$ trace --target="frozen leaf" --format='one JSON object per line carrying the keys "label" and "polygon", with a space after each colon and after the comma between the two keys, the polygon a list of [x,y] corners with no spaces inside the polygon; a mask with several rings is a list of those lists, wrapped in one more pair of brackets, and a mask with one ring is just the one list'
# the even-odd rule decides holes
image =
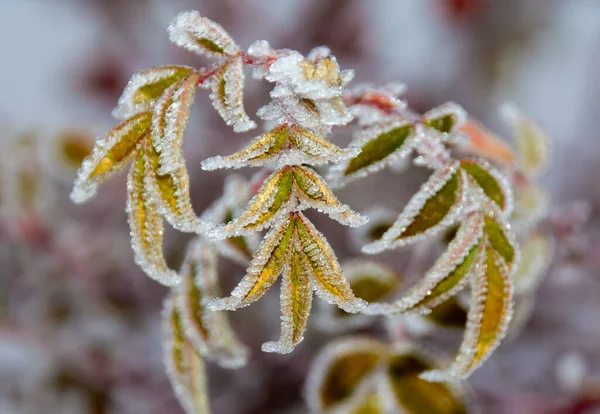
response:
{"label": "frozen leaf", "polygon": [[386,231],[380,240],[364,246],[363,251],[371,254],[409,244],[423,239],[430,235],[435,234],[453,223],[461,211],[465,196],[465,180],[459,170],[459,163],[455,162],[435,172],[421,188],[418,193],[411,198],[404,210],[390,229]]}
{"label": "frozen leaf", "polygon": [[534,228],[547,216],[550,204],[550,198],[548,192],[544,189],[530,183],[514,185],[514,207],[511,218],[512,227],[520,234],[527,234],[530,230]]}
{"label": "frozen leaf", "polygon": [[438,364],[413,350],[405,348],[398,351],[389,358],[386,372],[387,386],[390,390],[397,407],[401,407],[401,412],[416,414],[444,414],[448,413],[459,414],[466,414],[471,411],[469,402],[459,384],[449,382],[443,383],[430,382],[420,378],[420,374],[427,370],[434,369]]}
{"label": "frozen leaf", "polygon": [[282,337],[278,343],[267,343],[263,345],[263,351],[284,353],[291,352],[296,344],[301,342],[310,306],[313,288],[321,298],[351,313],[355,313],[364,307],[364,302],[355,297],[343,275],[334,253],[322,234],[318,232],[305,216],[298,212],[291,212],[286,219],[277,227],[272,228],[263,241],[248,268],[247,274],[233,291],[230,297],[215,300],[208,306],[214,310],[233,310],[250,304],[258,299],[268,290],[284,269],[284,281],[282,285]]}
{"label": "frozen leaf", "polygon": [[394,164],[409,156],[413,148],[411,139],[416,131],[413,124],[397,121],[390,125],[376,125],[360,132],[355,140],[350,144],[350,148],[360,148],[360,152],[355,157],[336,165],[332,167],[328,178],[333,181],[336,185],[340,186],[354,179],[362,177],[382,169],[387,165]]}
{"label": "frozen leaf", "polygon": [[518,167],[527,175],[533,177],[539,177],[546,169],[549,161],[550,145],[548,137],[541,127],[529,118],[521,114],[514,106],[508,104],[502,107],[502,112],[505,119],[513,128],[513,134],[517,145]]}
{"label": "frozen leaf", "polygon": [[215,360],[221,365],[228,368],[238,368],[246,363],[248,350],[240,343],[230,325],[225,312],[214,312],[207,309],[207,305],[214,297],[218,296],[217,273],[217,252],[214,246],[200,239],[196,239],[190,242],[180,273],[181,281],[177,288],[176,295],[177,304],[186,335],[189,340],[203,357]]}
{"label": "frozen leaf", "polygon": [[487,245],[485,255],[484,271],[474,277],[472,281],[472,300],[468,314],[468,319],[465,334],[455,362],[445,370],[434,370],[423,373],[421,377],[434,381],[444,380],[448,378],[465,378],[486,360],[500,343],[506,334],[507,328],[512,315],[512,300],[513,292],[509,269],[505,264],[503,258]]}
{"label": "frozen leaf", "polygon": [[194,69],[190,67],[170,65],[170,66],[155,67],[135,74],[128,83],[119,99],[117,107],[113,111],[113,116],[118,119],[124,119],[141,112],[152,111],[154,106],[165,91],[175,83],[189,75]]}
{"label": "frozen leaf", "polygon": [[305,394],[310,411],[314,413],[333,412],[341,412],[343,407],[348,407],[357,394],[368,395],[365,388],[370,377],[375,376],[382,361],[386,358],[388,351],[386,345],[378,340],[368,338],[355,337],[341,339],[329,344],[321,351],[312,364],[306,383],[306,390]]}
{"label": "frozen leaf", "polygon": [[186,167],[182,152],[182,144],[185,130],[196,91],[196,86],[200,75],[196,72],[192,72],[187,76],[174,84],[165,91],[155,106],[152,118],[152,142],[159,155],[159,165],[158,174],[163,175]]}
{"label": "frozen leaf", "polygon": [[484,220],[485,226],[484,230],[486,234],[489,245],[503,258],[508,268],[512,271],[518,261],[518,245],[514,235],[511,230],[510,225],[506,222],[501,213],[495,206],[490,204],[484,207]]}
{"label": "frozen leaf", "polygon": [[476,187],[479,187],[488,198],[499,206],[507,216],[511,212],[513,203],[510,185],[506,177],[484,160],[479,160],[467,159],[461,161],[461,169],[467,173],[469,178],[473,180]]}
{"label": "frozen leaf", "polygon": [[392,304],[371,304],[366,311],[373,314],[399,313],[409,311],[416,311],[426,313],[431,309],[443,302],[464,288],[474,274],[477,267],[482,265],[484,232],[484,219],[482,214],[473,214],[467,219],[463,221],[456,235],[442,256],[440,256],[433,266],[425,275],[421,281],[411,288],[405,296]]}
{"label": "frozen leaf", "polygon": [[134,156],[136,146],[150,129],[152,116],[151,112],[142,112],[122,122],[109,131],[105,137],[97,140],[91,154],[85,158],[79,171],[70,198],[76,203],[82,203],[95,195],[98,185],[125,167]]}
{"label": "frozen leaf", "polygon": [[220,168],[240,168],[250,166],[255,167],[269,165],[275,165],[279,166],[295,164],[304,164],[317,165],[340,161],[351,157],[356,154],[351,150],[344,150],[307,130],[296,125],[280,125],[269,132],[254,139],[248,147],[236,153],[226,157],[216,156],[202,162],[202,168],[206,170],[212,170]]}
{"label": "frozen leaf", "polygon": [[450,102],[431,110],[423,115],[423,124],[440,132],[446,134],[452,134],[457,132],[457,131],[466,120],[466,113],[463,108],[456,104]]}
{"label": "frozen leaf", "polygon": [[212,92],[210,95],[214,108],[228,125],[233,126],[234,132],[244,132],[256,127],[256,123],[249,118],[244,109],[243,100],[244,74],[244,64],[241,56],[227,60],[213,76],[205,84],[211,88]]}
{"label": "frozen leaf", "polygon": [[204,221],[197,217],[191,204],[189,185],[189,178],[187,170],[184,163],[175,169],[171,169],[168,173],[162,175],[158,173],[159,167],[159,156],[155,149],[153,144],[149,141],[145,147],[146,161],[145,167],[147,171],[145,181],[148,192],[152,195],[152,199],[158,210],[174,228],[184,232],[199,232],[203,231],[206,225]]}
{"label": "frozen leaf", "polygon": [[[342,265],[344,275],[356,297],[367,302],[378,302],[383,300],[393,294],[400,284],[401,278],[393,269],[376,262],[361,260],[354,260]],[[327,332],[338,332],[363,327],[369,324],[373,320],[370,316],[362,314],[350,314],[341,309],[326,305],[321,303],[319,307],[318,321],[321,329]]]}
{"label": "frozen leaf", "polygon": [[345,225],[358,226],[365,223],[366,219],[350,209],[347,205],[340,203],[320,176],[312,168],[295,165],[281,168],[268,177],[257,193],[250,201],[245,211],[235,220],[210,232],[208,236],[220,239],[230,236],[234,236],[260,230],[270,226],[279,221],[291,211],[303,210],[309,208],[315,208],[328,214],[332,218]]}
{"label": "frozen leaf", "polygon": [[164,350],[164,361],[167,373],[173,389],[186,414],[210,414],[209,406],[207,381],[204,361],[199,353],[190,342],[186,339],[179,312],[170,295],[165,301],[163,309],[163,329],[165,337]]}
{"label": "frozen leaf", "polygon": [[179,277],[173,270],[169,269],[165,261],[162,250],[163,232],[163,219],[150,198],[145,188],[145,177],[148,173],[145,160],[145,147],[151,144],[148,135],[137,147],[137,154],[135,162],[131,168],[128,176],[127,189],[128,196],[127,207],[128,219],[131,231],[131,240],[135,261],[149,277],[166,286],[173,286],[179,282]]}
{"label": "frozen leaf", "polygon": [[195,53],[218,57],[223,56],[233,56],[239,53],[239,48],[222,26],[211,20],[202,16],[196,11],[187,11],[179,14],[172,22],[168,29],[170,40],[177,45]]}
{"label": "frozen leaf", "polygon": [[[266,352],[275,352],[283,354],[291,352],[297,344],[303,340],[303,336],[307,323],[312,301],[312,286],[309,277],[307,258],[302,253],[298,246],[294,246],[293,250],[283,272],[283,278],[281,286],[281,307],[282,311],[281,322],[281,337],[278,342],[268,342],[263,345],[262,349]],[[296,237],[293,243],[297,245],[299,242]]]}
{"label": "frozen leaf", "polygon": [[535,290],[550,266],[552,259],[554,248],[552,239],[548,234],[537,232],[532,234],[524,241],[520,245],[520,260],[513,276],[513,281],[515,285],[515,291],[519,293],[531,293]]}

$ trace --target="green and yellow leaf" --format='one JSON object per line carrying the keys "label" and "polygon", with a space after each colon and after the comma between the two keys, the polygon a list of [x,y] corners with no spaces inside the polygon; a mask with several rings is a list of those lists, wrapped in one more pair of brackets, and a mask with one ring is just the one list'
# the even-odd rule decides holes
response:
{"label": "green and yellow leaf", "polygon": [[218,156],[212,157],[202,162],[202,168],[206,170],[213,170],[223,168],[240,168],[250,166],[255,167],[276,164],[290,164],[292,159],[294,164],[304,164],[317,165],[340,161],[352,157],[357,152],[350,149],[342,149],[309,131],[296,125],[283,124],[264,134],[253,139],[247,147],[240,151],[229,156]]}
{"label": "green and yellow leaf", "polygon": [[433,129],[444,134],[452,134],[456,133],[466,120],[466,112],[461,106],[451,102],[450,102],[429,111],[423,115],[422,121],[425,126]]}
{"label": "green and yellow leaf", "polygon": [[386,231],[380,240],[363,246],[363,252],[372,254],[416,242],[437,233],[455,222],[461,210],[465,197],[465,179],[459,169],[459,163],[455,162],[435,172],[430,178],[411,199],[392,227]]}
{"label": "green and yellow leaf", "polygon": [[151,111],[162,95],[170,86],[188,76],[194,69],[190,67],[184,66],[169,65],[169,66],[154,67],[134,74],[119,99],[117,107],[113,111],[113,116],[118,119],[124,119],[132,116],[140,112]]}
{"label": "green and yellow leaf", "polygon": [[207,309],[207,305],[211,300],[219,295],[217,281],[217,261],[218,257],[216,248],[207,242],[198,238],[190,242],[180,273],[181,282],[178,286],[175,295],[184,330],[188,339],[203,357],[214,360],[224,367],[231,368],[238,368],[246,363],[248,351],[239,341],[230,325],[226,314],[222,312],[214,312]]}
{"label": "green and yellow leaf", "polygon": [[505,337],[512,314],[513,302],[513,289],[510,277],[510,272],[503,259],[488,243],[485,252],[485,263],[481,272],[475,276],[472,282],[472,302],[469,310],[465,334],[455,361],[448,369],[429,371],[423,374],[423,378],[434,381],[443,380],[450,378],[465,378],[486,360]]}
{"label": "green and yellow leaf", "polygon": [[165,301],[163,311],[163,329],[165,337],[164,354],[164,362],[171,385],[180,403],[187,414],[209,414],[210,412],[205,364],[199,352],[185,337],[184,328],[181,322],[181,316],[170,295]]}
{"label": "green and yellow leaf", "polygon": [[181,168],[185,168],[185,163],[182,152],[182,145],[185,131],[189,117],[191,107],[193,103],[200,74],[192,71],[190,74],[170,86],[162,95],[154,107],[152,118],[152,142],[159,156],[159,163],[158,174],[162,175],[177,171]]}
{"label": "green and yellow leaf", "polygon": [[412,138],[415,133],[415,128],[413,124],[404,122],[396,122],[391,124],[372,126],[360,132],[350,145],[351,148],[359,148],[360,152],[352,158],[335,165],[330,170],[328,177],[336,186],[342,186],[349,182],[380,170],[390,165],[400,162],[410,155],[413,147]]}
{"label": "green and yellow leaf", "polygon": [[131,232],[131,241],[135,261],[149,277],[166,286],[173,286],[179,282],[179,278],[175,271],[168,268],[162,251],[163,233],[163,219],[147,193],[145,186],[145,176],[147,175],[145,149],[146,145],[150,145],[149,139],[145,139],[137,145],[137,157],[129,172],[127,186],[128,195],[126,208]]}
{"label": "green and yellow leaf", "polygon": [[226,237],[237,236],[261,230],[280,220],[292,210],[298,211],[310,208],[314,208],[326,213],[332,218],[345,225],[358,226],[366,222],[366,218],[353,211],[346,205],[339,202],[322,178],[312,168],[295,165],[284,167],[276,171],[269,176],[252,199],[243,213],[233,221],[209,231],[209,238],[222,239]]}
{"label": "green and yellow leaf", "polygon": [[480,189],[486,197],[498,205],[505,215],[509,215],[512,209],[513,203],[512,191],[506,177],[498,171],[487,162],[483,160],[466,159],[461,161],[461,169],[467,173],[471,187],[475,190]]}
{"label": "green and yellow leaf", "polygon": [[178,14],[172,22],[168,29],[170,40],[177,45],[195,53],[206,55],[210,57],[231,57],[238,54],[240,50],[231,37],[221,25],[205,17],[203,17],[196,11],[188,11]]}
{"label": "green and yellow leaf", "polygon": [[243,92],[245,75],[243,69],[244,69],[243,58],[240,56],[228,59],[210,79],[204,84],[212,89],[210,96],[213,106],[218,113],[228,126],[232,126],[235,132],[244,132],[256,127],[256,123],[249,118],[245,111],[243,101]]}
{"label": "green and yellow leaf", "polygon": [[90,155],[84,159],[70,196],[75,203],[83,203],[95,195],[98,185],[116,173],[122,170],[133,158],[137,145],[148,132],[151,126],[152,114],[148,112],[142,112],[122,122],[109,131],[105,137],[98,139]]}

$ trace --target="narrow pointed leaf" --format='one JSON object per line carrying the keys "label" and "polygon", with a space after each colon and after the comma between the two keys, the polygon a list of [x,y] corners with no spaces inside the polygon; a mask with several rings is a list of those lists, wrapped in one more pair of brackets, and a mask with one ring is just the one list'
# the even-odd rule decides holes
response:
{"label": "narrow pointed leaf", "polygon": [[427,273],[421,281],[411,288],[405,296],[392,304],[371,304],[365,312],[373,314],[399,313],[409,311],[425,312],[443,302],[466,286],[473,274],[473,269],[481,260],[483,248],[484,228],[484,220],[482,214],[473,214],[463,222],[456,235],[444,253]]}
{"label": "narrow pointed leaf", "polygon": [[239,52],[239,48],[222,26],[207,18],[202,16],[196,11],[187,11],[179,14],[172,22],[168,29],[170,40],[177,45],[195,53],[211,56],[234,56]]}
{"label": "narrow pointed leaf", "polygon": [[171,86],[178,81],[184,78],[194,70],[190,67],[170,65],[170,66],[155,67],[134,74],[119,99],[117,107],[113,111],[113,116],[118,119],[124,119],[143,111],[152,111],[153,107],[164,92]]}
{"label": "narrow pointed leaf", "polygon": [[355,148],[360,148],[360,152],[353,158],[336,165],[331,168],[328,178],[337,186],[341,186],[353,180],[378,171],[389,165],[394,164],[409,156],[412,149],[412,142],[411,138],[415,132],[414,125],[407,123],[400,122],[390,125],[377,125],[363,130],[349,146]]}
{"label": "narrow pointed leaf", "polygon": [[232,126],[235,132],[244,132],[256,127],[256,123],[249,118],[245,111],[243,102],[244,74],[244,69],[242,57],[238,56],[230,59],[222,65],[220,69],[205,84],[212,89],[210,96],[214,107],[226,124]]}
{"label": "narrow pointed leaf", "polygon": [[85,158],[79,171],[70,198],[77,203],[82,203],[95,195],[98,185],[116,173],[122,170],[133,158],[137,144],[147,133],[151,125],[152,114],[148,112],[142,112],[122,122],[107,133],[106,137],[98,139],[90,155]]}
{"label": "narrow pointed leaf", "polygon": [[430,371],[423,374],[424,378],[435,381],[450,378],[464,378],[468,376],[488,358],[505,336],[512,314],[512,303],[513,290],[509,270],[502,258],[489,245],[485,252],[485,260],[484,271],[473,279],[472,288],[472,302],[469,309],[467,325],[465,335],[454,363],[446,369]]}
{"label": "narrow pointed leaf", "polygon": [[380,240],[364,246],[363,251],[371,254],[405,245],[419,241],[430,235],[435,234],[453,223],[459,214],[465,197],[464,178],[458,169],[458,163],[454,163],[435,172],[430,178],[411,199],[392,227],[387,231]]}
{"label": "narrow pointed leaf", "polygon": [[246,364],[248,350],[240,343],[230,325],[226,314],[222,312],[214,312],[207,309],[208,303],[218,295],[217,276],[217,252],[214,246],[200,239],[196,239],[189,244],[184,262],[180,271],[181,282],[176,291],[177,304],[185,331],[188,339],[202,356],[216,361],[221,365],[228,368],[236,368]]}
{"label": "narrow pointed leaf", "polygon": [[350,313],[356,313],[365,307],[365,302],[355,296],[347,281],[344,277],[336,256],[331,247],[323,236],[302,213],[294,213],[297,217],[295,223],[300,245],[309,265],[312,278],[316,292],[320,297],[328,302],[337,306]]}
{"label": "narrow pointed leaf", "polygon": [[[312,301],[312,287],[307,269],[309,267],[303,254],[299,251],[297,246],[293,246],[288,262],[283,271],[283,278],[281,288],[281,309],[282,313],[281,322],[281,337],[278,342],[270,342],[263,344],[262,349],[265,352],[274,352],[283,354],[292,352],[296,345],[303,340],[303,336],[307,323]],[[292,243],[297,244],[298,240],[293,240]],[[293,238],[297,239],[297,235]]]}
{"label": "narrow pointed leaf", "polygon": [[197,84],[200,75],[196,72],[192,72],[187,76],[174,84],[165,91],[155,106],[152,121],[152,142],[159,155],[159,166],[158,173],[163,175],[185,167],[182,151],[183,138],[189,117],[191,107],[193,103]]}
{"label": "narrow pointed leaf", "polygon": [[145,165],[144,141],[138,145],[136,161],[132,166],[128,176],[127,189],[128,194],[127,207],[128,219],[131,231],[131,243],[133,248],[135,261],[149,277],[167,286],[172,286],[178,283],[179,279],[177,274],[167,266],[162,252],[163,230],[163,220],[156,207],[148,196],[144,183],[147,172]]}
{"label": "narrow pointed leaf", "polygon": [[294,164],[302,164],[319,165],[331,162],[337,162],[354,156],[356,151],[352,149],[342,149],[335,145],[305,129],[295,125],[290,126],[285,124],[276,127],[271,131],[256,138],[244,149],[229,156],[215,156],[202,162],[202,169],[211,170],[222,168],[239,168],[249,166],[255,167],[275,164],[279,166]]}
{"label": "narrow pointed leaf", "polygon": [[503,217],[501,213],[490,205],[485,208],[487,210],[484,218],[485,228],[484,230],[487,236],[489,245],[503,258],[511,271],[514,267],[519,257],[516,238],[512,232],[510,226]]}
{"label": "narrow pointed leaf", "polygon": [[233,310],[250,304],[259,299],[272,285],[276,280],[281,272],[289,257],[291,240],[297,218],[292,213],[288,219],[283,221],[280,226],[272,228],[263,240],[256,253],[247,270],[247,274],[233,290],[230,297],[215,299],[209,305],[209,309],[214,310]]}
{"label": "narrow pointed leaf", "polygon": [[167,373],[173,389],[186,414],[210,414],[206,373],[203,359],[196,349],[187,341],[177,308],[173,303],[173,299],[169,296],[165,301],[163,312],[163,329],[165,337],[164,356],[164,361]]}
{"label": "narrow pointed leaf", "polygon": [[159,167],[159,156],[150,139],[145,146],[147,175],[145,183],[149,192],[151,193],[153,200],[159,211],[174,228],[184,232],[203,232],[207,224],[196,215],[191,204],[189,185],[189,178],[185,163],[163,175],[158,173]]}
{"label": "narrow pointed leaf", "polygon": [[325,181],[311,168],[297,166],[293,168],[294,179],[296,184],[299,189],[301,203],[298,209],[315,208],[328,214],[329,216],[342,224],[353,227],[361,226],[367,222],[367,218],[355,212],[348,206],[340,202],[333,193]]}
{"label": "narrow pointed leaf", "polygon": [[486,197],[498,205],[506,215],[510,214],[513,206],[512,193],[510,186],[505,176],[503,175],[488,163],[482,160],[469,160],[461,160],[461,169],[467,173],[469,178],[475,182],[475,186],[482,190]]}
{"label": "narrow pointed leaf", "polygon": [[469,135],[469,141],[467,149],[474,154],[496,162],[503,165],[508,166],[514,163],[516,156],[512,148],[506,144],[503,140],[480,123],[473,119],[468,119],[460,128],[461,132]]}

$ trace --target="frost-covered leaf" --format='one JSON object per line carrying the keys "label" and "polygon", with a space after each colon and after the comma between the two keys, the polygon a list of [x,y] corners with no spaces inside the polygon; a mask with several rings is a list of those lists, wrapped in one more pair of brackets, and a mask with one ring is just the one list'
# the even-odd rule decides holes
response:
{"label": "frost-covered leaf", "polygon": [[165,301],[163,309],[163,329],[165,337],[164,348],[164,362],[171,385],[180,403],[187,414],[207,414],[211,412],[209,406],[207,381],[204,361],[196,348],[186,339],[179,312],[170,295]]}
{"label": "frost-covered leaf", "polygon": [[467,219],[463,221],[456,235],[442,256],[440,256],[433,266],[417,284],[410,289],[405,296],[392,304],[376,303],[370,305],[366,312],[376,314],[399,313],[409,311],[415,311],[425,313],[446,300],[464,288],[476,271],[477,267],[482,265],[484,246],[484,219],[482,214],[473,214]]}
{"label": "frost-covered leaf", "polygon": [[363,251],[371,254],[409,244],[421,240],[430,235],[435,234],[453,223],[461,211],[465,196],[465,179],[459,170],[459,163],[455,162],[435,172],[430,178],[411,199],[392,227],[386,231],[380,240],[364,246]]}
{"label": "frost-covered leaf", "polygon": [[461,169],[467,173],[469,178],[474,181],[475,186],[481,189],[486,196],[500,207],[506,215],[510,215],[513,204],[513,199],[510,184],[505,176],[487,162],[483,160],[466,159],[461,161]]}
{"label": "frost-covered leaf", "polygon": [[70,198],[76,203],[82,203],[95,195],[98,185],[125,167],[132,160],[137,145],[150,129],[152,116],[151,112],[142,112],[122,122],[109,131],[105,137],[97,140],[91,154],[85,158],[79,171]]}
{"label": "frost-covered leaf", "polygon": [[[208,222],[226,224],[230,222],[241,213],[241,209],[248,201],[250,197],[251,185],[244,177],[235,174],[227,177],[224,186],[223,196],[212,204],[202,215],[202,219]],[[259,241],[256,232],[245,236],[233,236],[217,242],[213,242],[220,254],[228,258],[241,265],[247,265],[258,245]]]}
{"label": "frost-covered leaf", "polygon": [[[367,302],[378,302],[384,300],[396,291],[401,281],[401,277],[392,269],[376,262],[358,259],[345,263],[342,267],[344,275],[356,297]],[[372,317],[362,314],[350,314],[341,309],[320,303],[318,309],[318,322],[321,329],[327,332],[339,332],[362,327],[367,325],[372,321]]]}
{"label": "frost-covered leaf", "polygon": [[202,162],[202,169],[211,170],[222,168],[240,168],[250,166],[255,167],[269,165],[281,166],[295,164],[304,164],[317,165],[340,161],[355,156],[355,151],[348,149],[342,149],[309,131],[296,125],[280,125],[269,132],[256,138],[244,149],[232,155],[223,157],[219,156],[212,157]]}
{"label": "frost-covered leaf", "polygon": [[514,185],[514,207],[511,218],[512,227],[520,234],[527,234],[530,230],[534,228],[547,216],[550,205],[550,197],[547,190],[528,182]]}
{"label": "frost-covered leaf", "polygon": [[244,79],[245,81],[243,58],[239,56],[226,61],[212,77],[205,83],[212,91],[210,98],[215,109],[223,119],[227,125],[232,126],[235,132],[244,132],[256,127],[256,123],[249,118],[245,111],[243,101],[243,97]]}
{"label": "frost-covered leaf", "polygon": [[120,119],[124,119],[141,112],[151,111],[163,93],[173,84],[189,75],[194,69],[190,67],[171,65],[151,68],[134,74],[119,99],[117,107],[113,111],[113,117]]}
{"label": "frost-covered leaf", "polygon": [[508,104],[502,107],[502,112],[505,119],[513,128],[513,133],[517,146],[517,159],[519,168],[527,175],[531,177],[539,177],[546,169],[549,161],[550,145],[549,138],[539,125],[529,118],[521,114],[514,106]]}
{"label": "frost-covered leaf", "polygon": [[205,17],[203,17],[196,11],[187,11],[179,14],[172,22],[168,29],[170,40],[177,45],[195,53],[202,54],[209,56],[233,56],[239,53],[239,48],[230,36],[221,25]]}
{"label": "frost-covered leaf", "polygon": [[518,261],[519,254],[517,242],[509,224],[504,218],[501,212],[491,204],[486,205],[488,206],[484,206],[484,220],[485,226],[484,230],[489,244],[504,260],[511,273]]}
{"label": "frost-covered leaf", "polygon": [[450,102],[429,111],[423,115],[422,121],[424,125],[445,134],[451,134],[456,133],[458,129],[462,126],[466,119],[466,112],[462,107],[454,103]]}
{"label": "frost-covered leaf", "polygon": [[267,343],[263,345],[263,351],[284,353],[291,352],[296,344],[301,342],[310,306],[313,288],[322,299],[354,314],[364,307],[365,302],[355,297],[343,275],[333,251],[321,233],[317,231],[304,215],[299,212],[291,212],[280,225],[271,229],[261,244],[247,270],[247,274],[232,292],[230,297],[216,299],[208,306],[213,310],[233,310],[250,304],[260,298],[272,285],[283,270],[285,275],[282,287],[282,337],[278,343]]}
{"label": "frost-covered leaf", "polygon": [[309,409],[313,413],[336,412],[343,412],[344,407],[349,412],[349,405],[356,399],[355,395],[367,396],[370,387],[367,383],[371,377],[375,376],[378,369],[387,356],[388,350],[385,344],[377,340],[366,337],[352,337],[338,340],[327,345],[314,360],[307,378],[305,395]]}
{"label": "frost-covered leaf", "polygon": [[176,82],[165,91],[155,106],[152,118],[152,142],[159,155],[159,166],[158,173],[162,175],[175,171],[185,167],[182,151],[182,144],[185,130],[196,91],[196,87],[200,74],[193,72],[184,78]]}
{"label": "frost-covered leaf", "polygon": [[190,242],[180,273],[181,281],[177,288],[176,295],[177,304],[186,336],[203,357],[215,360],[222,366],[229,368],[236,368],[246,364],[248,350],[240,343],[230,325],[226,314],[222,312],[214,312],[207,309],[207,304],[219,294],[217,282],[217,249],[209,243],[199,238]]}
{"label": "frost-covered leaf", "polygon": [[184,162],[175,169],[171,169],[168,173],[162,175],[158,173],[159,167],[159,156],[154,147],[153,142],[148,142],[145,148],[147,174],[146,175],[145,184],[149,193],[158,210],[174,228],[184,232],[202,232],[206,226],[206,223],[196,215],[191,204],[189,185],[189,177]]}
{"label": "frost-covered leaf", "polygon": [[527,239],[520,243],[520,258],[519,263],[513,275],[513,281],[515,285],[515,291],[519,293],[530,293],[534,291],[542,279],[552,262],[552,258],[554,249],[552,238],[547,233],[537,232],[530,235]]}
{"label": "frost-covered leaf", "polygon": [[408,347],[400,347],[387,361],[386,378],[387,382],[386,387],[395,404],[387,407],[394,412],[400,412],[414,414],[445,414],[449,413],[464,414],[471,412],[471,405],[466,395],[466,391],[457,383],[448,382],[442,383],[429,382],[421,378],[420,374],[425,371],[437,368],[439,364],[422,353]]}
{"label": "frost-covered leaf", "polygon": [[396,163],[409,156],[413,148],[411,139],[415,132],[414,124],[399,121],[390,124],[372,126],[360,132],[350,145],[351,148],[360,148],[360,152],[354,157],[332,167],[328,177],[335,185],[340,186],[355,179],[380,170],[386,166]]}
{"label": "frost-covered leaf", "polygon": [[148,173],[146,167],[145,156],[146,146],[151,145],[150,139],[148,135],[137,146],[137,154],[136,159],[129,172],[127,186],[127,207],[128,219],[131,231],[131,241],[135,261],[149,277],[167,286],[173,286],[179,282],[179,277],[173,270],[169,269],[165,261],[162,248],[163,234],[163,219],[147,193],[145,186],[145,178]]}
{"label": "frost-covered leaf", "polygon": [[485,251],[485,262],[482,266],[484,270],[474,277],[472,281],[472,300],[468,314],[468,319],[464,338],[455,361],[451,366],[445,369],[428,371],[423,374],[423,378],[435,381],[451,378],[462,378],[466,377],[484,362],[500,343],[506,334],[507,328],[511,318],[513,304],[512,300],[513,292],[509,269],[504,262],[503,258],[488,244]]}
{"label": "frost-covered leaf", "polygon": [[209,237],[220,239],[260,230],[270,226],[284,217],[292,210],[303,210],[309,208],[314,208],[326,213],[332,218],[345,225],[358,226],[365,223],[366,219],[343,204],[336,198],[323,179],[311,168],[294,165],[284,167],[276,171],[267,178],[257,193],[250,201],[245,211],[235,220],[209,232]]}

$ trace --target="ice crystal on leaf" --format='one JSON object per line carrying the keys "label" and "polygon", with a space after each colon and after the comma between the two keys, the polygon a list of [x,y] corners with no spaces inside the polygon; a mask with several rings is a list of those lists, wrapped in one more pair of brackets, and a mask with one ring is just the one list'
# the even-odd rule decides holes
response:
{"label": "ice crystal on leaf", "polygon": [[305,395],[310,411],[314,413],[358,413],[365,412],[378,414],[403,412],[436,414],[449,413],[470,413],[476,411],[470,397],[470,390],[462,382],[431,383],[420,378],[420,373],[444,365],[440,359],[408,343],[390,345],[368,337],[346,337],[331,343],[322,350],[313,363],[307,379]]}

